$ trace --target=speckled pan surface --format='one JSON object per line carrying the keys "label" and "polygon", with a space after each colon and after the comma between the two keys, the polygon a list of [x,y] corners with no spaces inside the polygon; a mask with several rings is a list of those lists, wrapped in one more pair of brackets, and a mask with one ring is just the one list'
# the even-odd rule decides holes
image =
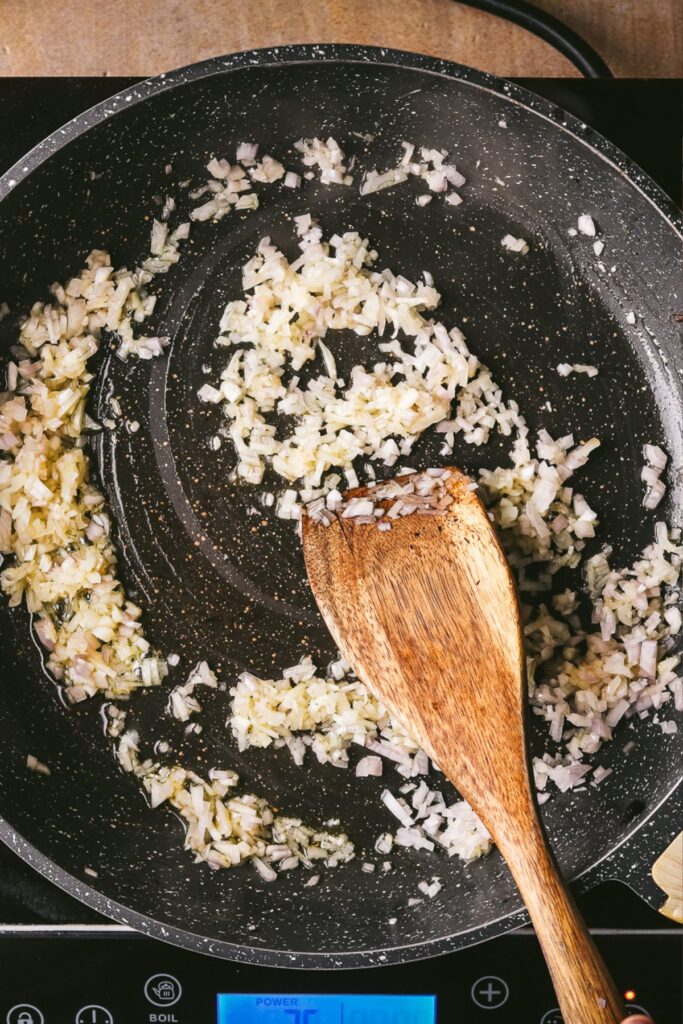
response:
{"label": "speckled pan surface", "polygon": [[[260,210],[198,227],[179,265],[160,283],[155,328],[173,338],[166,358],[127,366],[103,351],[92,412],[101,417],[111,392],[141,428],[131,436],[122,425],[99,440],[92,455],[117,523],[121,571],[130,592],[145,608],[148,635],[163,651],[182,654],[170,682],[181,681],[197,658],[207,658],[228,682],[245,667],[265,675],[310,653],[324,666],[333,653],[305,582],[303,562],[290,524],[250,513],[255,494],[230,486],[231,448],[209,449],[221,413],[195,400],[208,363],[215,378],[226,355],[211,347],[223,304],[240,293],[240,267],[264,233],[293,253],[292,215],[310,210],[329,232],[353,227],[370,235],[384,264],[411,277],[430,269],[443,296],[444,320],[461,325],[471,345],[536,427],[604,441],[582,487],[599,513],[618,560],[630,559],[651,535],[653,519],[641,510],[640,447],[645,440],[665,445],[677,467],[683,465],[681,349],[673,314],[680,310],[680,231],[669,203],[650,180],[604,140],[539,97],[474,71],[413,54],[328,46],[284,48],[216,59],[142,84],[90,110],[40,145],[0,180],[0,252],[3,298],[18,311],[44,295],[47,284],[76,272],[91,247],[109,248],[115,264],[133,264],[147,248],[154,195],[174,194],[185,210],[178,181],[200,183],[208,156],[233,156],[236,141],[255,140],[290,167],[299,165],[291,144],[302,135],[333,134],[363,168],[392,166],[404,140],[447,148],[468,178],[461,207],[417,207],[410,184],[361,199],[356,190],[307,184],[303,191],[265,189]],[[284,966],[349,967],[421,958],[494,936],[522,922],[519,899],[497,854],[466,867],[437,855],[393,857],[398,869],[384,878],[361,872],[362,855],[391,821],[379,804],[380,781],[309,762],[297,770],[285,751],[251,751],[239,757],[225,725],[225,694],[210,694],[201,738],[187,739],[164,711],[165,693],[141,692],[131,704],[144,738],[173,740],[193,766],[235,766],[250,787],[312,823],[339,817],[362,853],[350,867],[325,872],[317,888],[304,888],[305,873],[293,871],[269,887],[250,868],[212,873],[183,854],[181,826],[170,812],[148,810],[134,781],[119,772],[104,739],[96,701],[67,712],[42,669],[26,616],[0,607],[0,835],[33,865],[90,906],[158,937],[219,956]],[[601,762],[616,769],[597,791],[555,797],[543,811],[561,865],[582,887],[607,877],[622,877],[657,905],[647,868],[676,831],[680,761],[678,740],[640,721],[601,753]],[[593,215],[605,244],[601,270],[589,239],[566,234],[581,212]],[[368,355],[367,341],[342,335],[332,341],[343,370]],[[435,874],[445,886],[435,900],[407,909],[418,881]],[[559,361],[596,363],[598,377],[560,379],[554,369]],[[465,469],[495,462],[501,450],[455,450]],[[531,242],[528,257],[506,254],[499,241],[508,231]],[[665,513],[680,520],[683,479],[671,478]],[[25,771],[27,752],[53,767],[49,780]],[[427,437],[416,449],[417,460],[437,462],[435,441]],[[12,344],[12,322],[0,324],[0,352]],[[637,748],[625,759],[621,747],[632,738]]]}

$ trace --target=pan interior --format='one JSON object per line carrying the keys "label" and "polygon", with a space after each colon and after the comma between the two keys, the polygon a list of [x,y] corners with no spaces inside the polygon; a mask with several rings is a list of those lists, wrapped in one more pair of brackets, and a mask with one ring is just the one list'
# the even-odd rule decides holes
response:
{"label": "pan interior", "polygon": [[[370,237],[383,265],[414,280],[429,269],[441,294],[443,320],[463,327],[468,342],[536,429],[602,440],[602,447],[582,474],[581,485],[622,565],[651,539],[654,517],[642,511],[641,443],[659,443],[681,464],[683,401],[670,356],[677,351],[672,320],[680,242],[663,216],[624,175],[571,135],[516,102],[463,80],[394,65],[311,62],[239,69],[177,86],[98,124],[42,164],[4,201],[0,237],[7,299],[14,310],[41,298],[48,283],[77,272],[92,247],[108,248],[116,265],[133,264],[147,248],[153,195],[176,194],[181,215],[189,202],[177,182],[201,183],[210,155],[233,157],[236,142],[250,140],[297,169],[293,142],[303,136],[333,136],[367,168],[395,166],[403,139],[447,149],[468,178],[462,207],[417,206],[412,183],[361,200],[356,189],[306,184],[302,190],[264,189],[259,211],[194,228],[190,247],[160,285],[154,328],[172,339],[168,356],[150,363],[124,363],[103,351],[90,412],[101,420],[112,393],[141,428],[132,436],[121,426],[98,437],[91,454],[116,522],[121,577],[145,611],[147,635],[164,652],[182,656],[163,692],[139,692],[130,703],[144,741],[171,740],[193,768],[234,767],[250,789],[314,825],[337,818],[357,845],[358,859],[347,867],[323,872],[319,886],[306,889],[304,872],[290,872],[269,886],[250,868],[212,873],[182,851],[182,827],[169,811],[150,811],[133,781],[120,773],[103,738],[98,701],[66,711],[45,673],[24,610],[0,609],[3,734],[0,812],[11,826],[64,870],[127,908],[215,943],[211,951],[257,959],[267,950],[333,954],[400,950],[450,938],[454,947],[490,933],[499,918],[519,908],[518,896],[497,853],[467,866],[438,854],[399,852],[390,875],[365,874],[361,867],[378,834],[396,824],[378,800],[382,787],[402,782],[387,766],[383,780],[363,779],[312,759],[297,769],[286,750],[238,753],[226,725],[226,693],[207,694],[200,737],[187,737],[165,710],[168,687],[184,680],[194,662],[205,658],[229,685],[244,668],[268,677],[308,654],[323,668],[336,653],[314,607],[293,525],[262,512],[253,489],[231,483],[232,446],[210,450],[222,413],[195,398],[201,384],[218,377],[227,353],[212,346],[224,304],[242,293],[240,268],[265,234],[293,257],[296,248],[292,216],[309,211],[329,234],[355,228]],[[604,857],[634,826],[669,791],[678,774],[675,742],[638,720],[600,753],[600,763],[616,769],[598,790],[554,796],[543,813],[562,867],[574,877]],[[341,365],[374,361],[373,343],[340,333],[328,340]],[[471,471],[504,458],[505,445],[473,450],[457,442],[452,461]],[[593,214],[607,247],[602,271],[588,239],[567,235],[581,213]],[[427,435],[415,446],[412,464],[440,464],[437,438]],[[436,899],[408,908],[420,881],[436,875],[444,886]],[[558,362],[595,363],[599,376],[559,378]],[[499,242],[508,232],[530,242],[528,256],[508,254]],[[50,780],[25,772],[27,752],[51,765]],[[680,478],[669,488],[667,519],[682,506]],[[0,327],[3,352],[14,340],[7,322]],[[532,724],[534,749],[543,751],[543,734]],[[637,756],[624,757],[623,746],[635,739]],[[625,320],[631,308],[639,315],[635,328]],[[83,875],[85,866],[97,869],[96,882]]]}

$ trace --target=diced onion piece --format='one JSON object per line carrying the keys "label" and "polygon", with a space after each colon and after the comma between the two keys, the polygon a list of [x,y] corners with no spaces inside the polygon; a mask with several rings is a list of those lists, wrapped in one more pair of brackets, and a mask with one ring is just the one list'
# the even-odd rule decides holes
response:
{"label": "diced onion piece", "polygon": [[383,770],[383,766],[381,758],[374,756],[367,756],[359,761],[356,767],[355,773],[357,777],[381,777]]}
{"label": "diced onion piece", "polygon": [[34,756],[35,755],[28,754],[26,761],[26,765],[29,770],[47,776],[51,776],[51,771],[49,767]]}
{"label": "diced onion piece", "polygon": [[507,250],[515,253],[526,254],[529,252],[529,245],[523,238],[516,238],[510,234],[506,234],[501,241],[501,245]]}

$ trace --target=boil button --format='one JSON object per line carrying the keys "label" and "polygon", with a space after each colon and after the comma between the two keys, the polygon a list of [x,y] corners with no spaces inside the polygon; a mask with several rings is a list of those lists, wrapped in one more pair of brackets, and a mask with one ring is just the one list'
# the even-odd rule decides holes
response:
{"label": "boil button", "polygon": [[174,1005],[180,1000],[182,993],[182,987],[179,981],[173,976],[169,974],[157,974],[148,979],[144,988],[145,998],[153,1005],[159,1007],[169,1007]]}

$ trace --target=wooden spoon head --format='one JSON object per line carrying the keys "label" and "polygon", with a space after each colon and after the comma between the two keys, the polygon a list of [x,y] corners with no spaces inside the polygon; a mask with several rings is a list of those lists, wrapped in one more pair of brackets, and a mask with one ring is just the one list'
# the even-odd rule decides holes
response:
{"label": "wooden spoon head", "polygon": [[[321,613],[342,654],[366,686],[399,718],[489,824],[499,816],[487,814],[484,804],[504,806],[511,784],[528,788],[524,731],[524,662],[519,605],[507,562],[486,512],[467,477],[453,467],[445,484],[454,500],[443,516],[415,514],[394,520],[389,531],[337,517],[326,527],[305,514],[302,521],[303,548],[309,579]],[[349,492],[345,499],[367,495],[368,487]]]}

